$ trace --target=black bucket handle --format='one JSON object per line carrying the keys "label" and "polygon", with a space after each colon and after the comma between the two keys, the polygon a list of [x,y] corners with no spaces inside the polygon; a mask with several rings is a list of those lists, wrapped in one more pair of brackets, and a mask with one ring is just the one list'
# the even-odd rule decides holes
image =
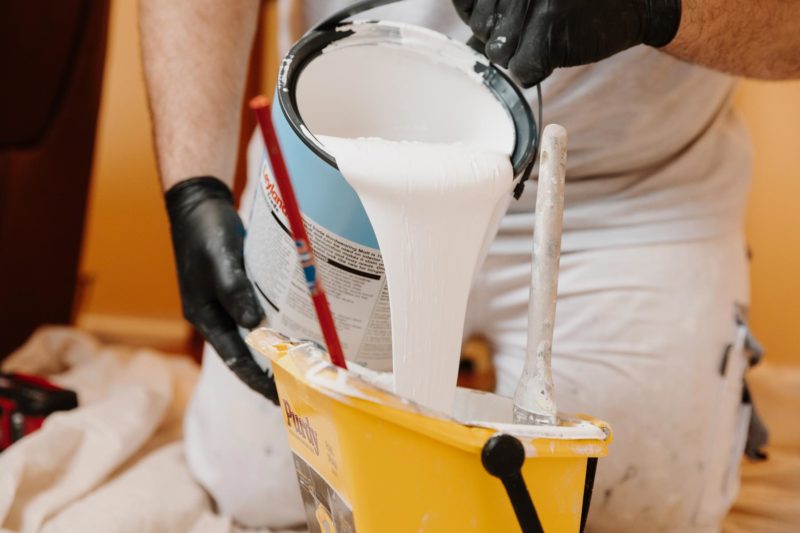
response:
{"label": "black bucket handle", "polygon": [[[525,461],[525,451],[522,442],[514,436],[508,434],[498,433],[489,438],[483,446],[481,456],[482,464],[489,474],[500,479],[504,486],[513,508],[522,533],[545,533],[521,471],[522,467]],[[592,496],[598,459],[590,456],[587,460],[581,516],[579,532],[584,533]]]}
{"label": "black bucket handle", "polygon": [[524,447],[520,440],[511,435],[501,433],[493,436],[484,444],[481,455],[482,463],[485,469],[492,475],[500,479],[505,488],[521,529],[523,533],[545,533],[521,472],[525,459],[525,452]]}

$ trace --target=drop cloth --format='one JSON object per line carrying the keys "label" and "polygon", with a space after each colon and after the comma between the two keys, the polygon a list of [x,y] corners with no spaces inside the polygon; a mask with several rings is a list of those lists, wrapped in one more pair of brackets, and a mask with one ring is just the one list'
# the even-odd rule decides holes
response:
{"label": "drop cloth", "polygon": [[215,514],[211,500],[192,477],[186,465],[182,447],[183,413],[198,376],[198,366],[186,356],[169,356],[152,350],[117,346],[105,346],[89,335],[69,328],[45,328],[36,333],[23,347],[3,362],[3,370],[43,375],[60,385],[78,391],[80,405],[79,409],[50,416],[41,430],[21,440],[0,455],[0,531],[47,532],[67,531],[228,533],[238,530],[229,518]]}

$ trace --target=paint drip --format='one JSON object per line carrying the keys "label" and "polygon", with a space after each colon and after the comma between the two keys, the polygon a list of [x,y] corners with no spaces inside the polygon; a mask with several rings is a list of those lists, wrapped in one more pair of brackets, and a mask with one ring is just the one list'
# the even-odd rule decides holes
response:
{"label": "paint drip", "polygon": [[[309,130],[335,158],[340,171],[357,193],[370,220],[380,248],[388,284],[391,320],[392,358],[395,392],[430,408],[452,414],[467,302],[473,279],[511,199],[514,174],[510,159],[516,135],[509,113],[473,71],[435,60],[433,55],[412,52],[405,48],[377,43],[366,46],[331,47],[306,66],[297,85],[298,107]],[[357,64],[359,77],[344,77]]]}
{"label": "paint drip", "polygon": [[452,412],[467,302],[474,276],[482,260],[487,235],[493,236],[511,195],[513,171],[507,154],[457,145],[442,145],[374,139],[349,139],[321,137],[321,141],[333,152],[344,176],[359,195],[377,236],[387,275],[391,313],[394,380],[394,392],[424,405],[448,413]]}

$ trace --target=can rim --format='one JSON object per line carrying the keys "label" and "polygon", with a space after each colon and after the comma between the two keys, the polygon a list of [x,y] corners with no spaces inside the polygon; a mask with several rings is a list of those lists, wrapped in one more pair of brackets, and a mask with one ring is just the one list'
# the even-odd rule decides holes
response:
{"label": "can rim", "polygon": [[[331,44],[355,34],[352,22],[343,22],[330,29],[314,29],[303,36],[290,50],[281,63],[277,86],[277,99],[280,107],[293,131],[309,149],[331,166],[338,169],[337,161],[316,139],[306,125],[300,113],[296,97],[296,85],[302,71],[314,59],[323,53],[324,49]],[[515,129],[515,143],[511,158],[515,179],[526,171],[536,156],[537,138],[539,131],[529,103],[517,85],[499,68],[475,52],[476,60],[473,66],[475,72],[481,76],[484,84],[507,110]],[[465,45],[433,30],[408,24],[394,23],[383,21],[358,21],[358,24],[371,24],[392,27],[408,28],[447,39],[454,45],[472,51]]]}

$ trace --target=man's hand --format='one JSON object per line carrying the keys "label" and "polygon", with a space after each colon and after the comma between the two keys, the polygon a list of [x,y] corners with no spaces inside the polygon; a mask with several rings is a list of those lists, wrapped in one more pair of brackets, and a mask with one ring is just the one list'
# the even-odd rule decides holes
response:
{"label": "man's hand", "polygon": [[533,86],[549,76],[555,68],[581,65],[595,62],[639,44],[661,47],[670,43],[677,33],[681,18],[681,0],[454,0],[455,7],[463,20],[468,23],[476,37],[485,43],[485,51],[490,60],[509,69],[514,76],[525,87]]}
{"label": "man's hand", "polygon": [[256,363],[238,333],[237,325],[250,329],[259,325],[265,316],[244,269],[243,256],[244,227],[235,209],[231,191],[225,183],[213,177],[199,177],[183,181],[169,189],[165,197],[170,222],[184,315],[216,350],[228,367],[251,389],[277,403],[277,395],[273,379],[265,374]]}
{"label": "man's hand", "polygon": [[185,179],[189,176],[218,176],[231,179],[235,170],[240,127],[240,115],[249,56],[259,17],[259,0],[197,0],[185,1],[139,0],[142,55],[160,172],[170,221],[184,313],[216,350],[228,367],[249,387],[277,403],[277,396],[273,380],[260,369],[238,333],[237,324],[248,329],[257,326],[264,316],[243,267],[243,226],[234,208],[229,185],[213,177]]}

